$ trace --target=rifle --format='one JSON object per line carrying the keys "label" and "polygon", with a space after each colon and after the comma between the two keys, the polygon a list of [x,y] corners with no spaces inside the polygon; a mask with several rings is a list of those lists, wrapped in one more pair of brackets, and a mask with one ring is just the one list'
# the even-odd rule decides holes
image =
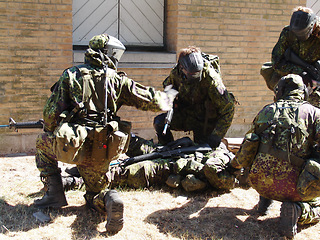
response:
{"label": "rifle", "polygon": [[9,129],[13,129],[12,128],[16,131],[18,131],[18,129],[22,129],[39,128],[43,128],[44,124],[44,120],[43,119],[37,120],[39,121],[25,122],[18,122],[20,123],[15,122],[12,118],[9,118],[9,124],[7,125],[0,125],[0,128],[9,127]]}
{"label": "rifle", "polygon": [[316,61],[317,62],[313,65],[310,64],[304,61],[296,54],[289,48],[288,48],[285,53],[284,55],[286,60],[293,63],[298,65],[303,68],[306,72],[310,74],[315,81],[320,82],[320,60]]}
{"label": "rifle", "polygon": [[167,129],[170,125],[172,118],[174,109],[173,111],[173,108],[171,108],[167,113],[165,120],[165,123],[164,128],[162,134],[165,135],[167,131]]}
{"label": "rifle", "polygon": [[129,165],[147,160],[151,160],[159,158],[167,158],[177,156],[184,153],[184,154],[188,154],[196,152],[208,153],[206,152],[212,151],[212,148],[207,144],[201,144],[201,145],[186,147],[178,148],[171,150],[161,152],[161,151],[142,155],[129,158],[128,158],[124,160],[120,163],[120,166],[125,167]]}

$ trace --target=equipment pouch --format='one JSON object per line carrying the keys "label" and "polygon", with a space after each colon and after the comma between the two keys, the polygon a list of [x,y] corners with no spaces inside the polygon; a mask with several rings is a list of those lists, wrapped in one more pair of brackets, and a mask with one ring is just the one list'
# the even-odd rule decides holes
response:
{"label": "equipment pouch", "polygon": [[241,166],[245,168],[249,167],[250,168],[256,155],[259,148],[260,140],[259,136],[257,134],[253,133],[250,133],[246,134],[244,139],[239,150],[236,154],[234,158],[231,162],[231,166],[237,169],[240,165]]}
{"label": "equipment pouch", "polygon": [[268,86],[269,86],[269,84],[271,80],[272,76],[274,72],[274,70],[272,66],[272,63],[270,62],[265,62],[262,66],[260,70],[260,74],[262,75]]}
{"label": "equipment pouch", "polygon": [[55,140],[53,146],[53,150],[56,156],[58,161],[69,163],[74,163],[74,160],[77,155],[79,150],[82,146],[87,136],[87,132],[84,126],[78,124],[72,123],[64,122],[57,127],[54,132]]}
{"label": "equipment pouch", "polygon": [[312,159],[308,159],[306,162],[304,169],[302,171],[299,176],[297,184],[297,190],[303,199],[303,201],[308,201],[320,196],[320,163]]}
{"label": "equipment pouch", "polygon": [[129,145],[130,140],[131,124],[130,122],[122,121],[120,121],[118,126],[119,130],[115,131],[113,131],[110,135],[108,139],[108,146],[107,159],[111,161],[118,159],[121,154],[127,152]]}

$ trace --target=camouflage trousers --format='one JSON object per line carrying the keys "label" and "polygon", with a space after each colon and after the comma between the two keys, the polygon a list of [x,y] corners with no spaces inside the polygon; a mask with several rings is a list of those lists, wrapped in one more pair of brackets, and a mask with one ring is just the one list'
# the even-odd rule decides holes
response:
{"label": "camouflage trousers", "polygon": [[318,222],[320,219],[320,197],[313,198],[312,200],[306,196],[302,197],[298,192],[297,187],[297,181],[300,173],[299,169],[286,160],[280,159],[265,153],[258,153],[250,169],[249,178],[252,187],[262,196],[269,199],[273,199],[281,202],[288,201],[296,202],[302,209],[302,214],[298,221],[300,225]]}
{"label": "camouflage trousers", "polygon": [[302,225],[313,223],[316,223],[320,221],[320,197],[316,198],[311,201],[307,202],[297,202],[302,209],[302,214],[300,218],[298,223]]}
{"label": "camouflage trousers", "polygon": [[[93,160],[89,157],[79,163],[75,161],[79,172],[83,179],[85,184],[86,194],[84,196],[89,206],[98,210],[104,213],[105,212],[104,205],[104,196],[106,191],[108,191],[109,183],[106,174],[109,170],[109,166],[110,162],[106,161]],[[62,172],[58,166],[58,162],[55,154],[53,150],[53,147],[55,139],[52,132],[46,132],[41,134],[37,137],[36,144],[36,165],[39,171],[41,177],[47,177],[51,175],[56,174]]]}

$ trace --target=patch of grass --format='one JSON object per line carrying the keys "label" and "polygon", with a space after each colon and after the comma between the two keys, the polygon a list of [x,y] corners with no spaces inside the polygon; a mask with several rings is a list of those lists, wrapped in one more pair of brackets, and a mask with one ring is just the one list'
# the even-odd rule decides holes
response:
{"label": "patch of grass", "polygon": [[[138,240],[143,239],[162,240],[166,239],[201,240],[209,240],[252,239],[256,240],[275,239],[281,239],[278,233],[280,202],[276,202],[271,210],[269,215],[261,217],[256,216],[254,207],[258,201],[258,194],[252,189],[245,190],[241,189],[234,189],[227,193],[208,191],[201,193],[187,193],[181,190],[174,190],[167,187],[133,190],[125,187],[117,188],[125,204],[124,216],[125,220],[124,227],[119,233],[112,235],[105,232],[106,217],[87,208],[83,197],[84,191],[68,191],[66,195],[69,205],[59,210],[47,210],[43,212],[49,215],[53,221],[45,224],[36,220],[32,214],[39,210],[32,206],[34,199],[43,196],[41,190],[43,186],[40,180],[38,171],[35,166],[34,156],[24,156],[22,157],[0,158],[0,209],[0,239],[41,239],[45,240],[68,239],[74,240],[95,239],[107,239],[116,240],[127,239]],[[299,228],[299,233],[295,239],[320,239],[320,223],[303,228]]]}

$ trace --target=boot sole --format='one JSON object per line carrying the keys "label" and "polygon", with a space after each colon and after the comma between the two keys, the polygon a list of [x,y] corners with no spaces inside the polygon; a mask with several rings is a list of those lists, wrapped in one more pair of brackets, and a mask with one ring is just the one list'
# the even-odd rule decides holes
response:
{"label": "boot sole", "polygon": [[108,217],[107,215],[107,221],[106,228],[107,232],[114,232],[112,233],[119,232],[123,227],[123,223],[124,223],[123,219],[123,215],[124,205],[121,199],[116,199],[110,204],[109,208],[111,208],[108,212],[110,213],[111,211],[111,217]]}

